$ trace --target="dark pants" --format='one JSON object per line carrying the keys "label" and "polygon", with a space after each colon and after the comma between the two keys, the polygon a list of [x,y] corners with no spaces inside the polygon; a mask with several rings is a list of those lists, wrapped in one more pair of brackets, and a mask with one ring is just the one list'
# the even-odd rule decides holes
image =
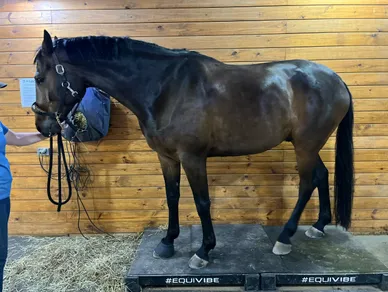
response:
{"label": "dark pants", "polygon": [[0,200],[0,292],[4,291],[3,290],[3,277],[4,269],[7,257],[8,245],[8,223],[10,212],[10,198],[6,198],[8,199],[4,199]]}

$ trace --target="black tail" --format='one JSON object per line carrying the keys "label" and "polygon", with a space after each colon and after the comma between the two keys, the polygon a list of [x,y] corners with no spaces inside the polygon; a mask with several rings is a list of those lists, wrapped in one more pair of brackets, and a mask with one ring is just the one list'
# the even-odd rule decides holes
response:
{"label": "black tail", "polygon": [[335,187],[334,191],[335,199],[335,214],[336,224],[339,224],[346,229],[350,228],[351,223],[352,207],[353,203],[354,181],[353,149],[353,109],[352,96],[346,84],[345,85],[350,96],[350,105],[347,113],[339,125],[337,130],[336,141],[335,177]]}

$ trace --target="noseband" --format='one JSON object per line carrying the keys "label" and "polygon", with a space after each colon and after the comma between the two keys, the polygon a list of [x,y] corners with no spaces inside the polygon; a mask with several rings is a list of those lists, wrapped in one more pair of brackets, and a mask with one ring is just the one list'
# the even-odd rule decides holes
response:
{"label": "noseband", "polygon": [[78,131],[73,122],[73,118],[76,111],[82,99],[79,95],[77,91],[73,90],[70,83],[66,78],[64,66],[60,64],[55,52],[53,52],[53,57],[55,64],[56,73],[60,76],[62,80],[61,84],[62,88],[69,91],[72,96],[77,100],[76,104],[71,111],[70,117],[70,121],[67,114],[61,122],[60,118],[63,114],[62,112],[65,105],[65,101],[66,93],[64,92],[60,95],[60,99],[58,104],[57,111],[51,112],[45,111],[38,106],[36,102],[32,104],[31,108],[34,113],[41,116],[46,116],[56,120],[58,124],[62,127],[62,123],[63,121],[71,127],[74,131]]}

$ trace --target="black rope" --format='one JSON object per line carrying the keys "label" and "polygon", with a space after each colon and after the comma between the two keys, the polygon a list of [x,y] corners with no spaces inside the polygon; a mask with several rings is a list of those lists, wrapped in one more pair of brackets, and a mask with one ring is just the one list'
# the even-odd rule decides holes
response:
{"label": "black rope", "polygon": [[[83,202],[79,192],[82,189],[86,188],[91,173],[87,167],[82,166],[78,157],[75,143],[66,142],[66,148],[68,157],[69,167],[66,159],[66,155],[63,143],[62,137],[59,133],[57,140],[58,162],[58,171],[57,175],[58,185],[58,201],[56,202],[53,198],[51,192],[51,181],[53,178],[53,151],[54,153],[53,144],[53,138],[51,135],[50,137],[49,167],[47,171],[43,164],[43,160],[40,155],[39,159],[41,167],[48,175],[47,192],[50,202],[58,206],[57,211],[60,212],[62,206],[70,201],[72,194],[72,185],[73,185],[77,195],[78,217],[77,224],[80,234],[86,239],[88,239],[83,233],[80,226],[81,216],[81,205],[89,221],[98,232],[106,234],[109,236],[114,237],[114,236],[96,226],[90,216]],[[69,190],[67,199],[63,202],[62,198],[62,187],[61,180],[66,177]],[[82,172],[86,172],[86,178],[82,183]],[[65,168],[65,174],[62,176],[62,160]],[[73,161],[71,163],[71,157]]]}
{"label": "black rope", "polygon": [[[62,204],[62,188],[61,184],[62,180],[60,179],[61,177],[61,153],[62,155],[61,148],[61,135],[58,135],[57,142],[57,146],[58,164],[58,203],[58,207],[57,211],[60,212]],[[69,190],[69,196],[71,193],[71,186]]]}
{"label": "black rope", "polygon": [[[51,203],[58,206],[56,211],[60,212],[62,206],[66,204],[70,201],[72,194],[72,189],[69,168],[68,170],[66,159],[66,155],[64,151],[62,139],[61,135],[58,135],[57,142],[58,176],[58,201],[54,200],[51,193],[51,183],[53,163],[53,151],[54,153],[53,144],[53,138],[54,137],[50,136],[50,157],[48,175],[47,191],[48,197]],[[67,179],[68,191],[68,195],[67,199],[63,201],[62,196],[62,177],[61,173],[62,163],[61,164],[62,159],[65,167],[65,175]]]}
{"label": "black rope", "polygon": [[47,191],[48,197],[51,203],[55,205],[59,205],[58,204],[52,197],[51,192],[51,179],[52,175],[53,157],[53,138],[54,137],[50,136],[50,150],[49,156],[50,154],[49,163],[48,178],[47,187]]}
{"label": "black rope", "polygon": [[[82,232],[80,228],[80,217],[81,211],[80,204],[81,204],[89,221],[93,226],[95,228],[99,231],[113,237],[112,235],[96,226],[90,217],[88,212],[83,202],[79,193],[79,185],[81,180],[82,174],[81,176],[80,170],[83,169],[79,160],[78,156],[76,152],[76,146],[77,145],[73,144],[73,147],[70,147],[71,151],[71,154],[74,160],[74,170],[73,174],[75,175],[75,179],[73,179],[74,188],[75,188],[77,195],[77,202],[79,214],[78,219],[78,228],[82,235],[85,237]],[[85,180],[84,185],[82,186],[82,190],[87,184],[87,180]],[[88,175],[87,178],[91,177],[90,176],[90,172],[91,171],[87,170]],[[74,135],[73,140],[75,137]]]}

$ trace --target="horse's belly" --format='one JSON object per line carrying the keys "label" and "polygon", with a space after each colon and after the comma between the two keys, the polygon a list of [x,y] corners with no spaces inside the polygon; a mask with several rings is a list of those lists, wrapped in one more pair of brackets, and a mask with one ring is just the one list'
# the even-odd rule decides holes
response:
{"label": "horse's belly", "polygon": [[264,152],[270,149],[271,149],[271,147],[263,148],[265,147],[261,147],[259,148],[242,148],[236,149],[238,148],[232,149],[223,149],[213,148],[209,151],[208,156],[208,157],[227,156],[239,156],[256,154]]}
{"label": "horse's belly", "polygon": [[258,131],[255,133],[247,133],[244,135],[238,135],[227,137],[223,137],[223,139],[216,139],[212,145],[211,150],[210,148],[209,156],[233,156],[246,155],[260,153],[264,152],[275,147],[281,143],[285,139],[277,132],[274,134],[267,132],[265,133]]}

